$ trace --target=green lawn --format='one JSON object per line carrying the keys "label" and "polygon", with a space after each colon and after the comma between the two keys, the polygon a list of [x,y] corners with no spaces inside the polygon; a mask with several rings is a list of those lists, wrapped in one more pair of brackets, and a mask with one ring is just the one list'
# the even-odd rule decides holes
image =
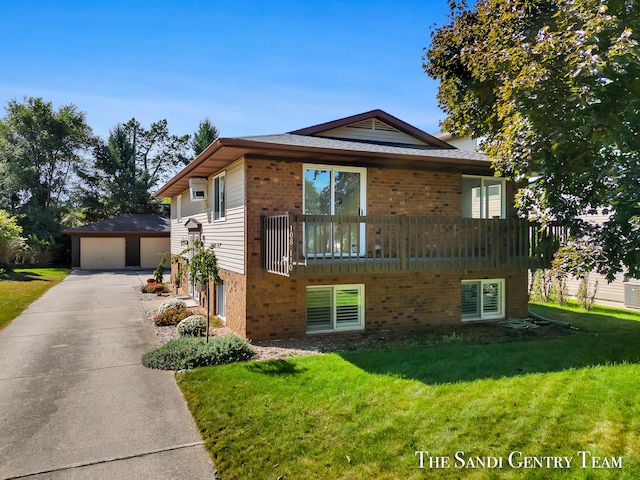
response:
{"label": "green lawn", "polygon": [[18,269],[10,280],[0,280],[0,329],[5,327],[29,305],[43,294],[47,290],[61,281],[67,276],[70,270],[65,268],[35,268],[33,269]]}
{"label": "green lawn", "polygon": [[[532,304],[532,309],[548,317],[569,321],[579,329],[558,336],[506,336],[507,341],[454,341],[433,345],[413,345],[379,350],[364,350],[300,358],[203,368],[179,374],[177,379],[222,479],[353,479],[496,478],[640,478],[640,314],[599,308],[590,313],[574,309]],[[450,468],[430,468],[428,457],[423,453],[424,469],[419,469],[419,451],[446,458]],[[572,457],[570,469],[549,468],[541,457]],[[536,468],[524,468],[526,461],[543,463]],[[593,468],[597,464],[623,468]],[[502,468],[485,468],[501,461]]]}

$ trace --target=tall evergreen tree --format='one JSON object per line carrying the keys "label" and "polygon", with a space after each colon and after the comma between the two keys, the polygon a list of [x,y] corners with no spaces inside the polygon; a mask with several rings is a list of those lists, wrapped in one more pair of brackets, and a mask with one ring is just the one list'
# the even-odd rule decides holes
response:
{"label": "tall evergreen tree", "polygon": [[78,200],[86,221],[94,221],[114,216],[135,213],[162,213],[161,202],[153,196],[153,189],[170,176],[178,168],[188,163],[187,148],[189,136],[176,136],[169,133],[166,120],[153,123],[149,129],[145,129],[134,118],[125,124],[118,125],[111,130],[107,142],[96,140],[94,147],[94,163],[82,172],[81,177],[85,183]]}
{"label": "tall evergreen tree", "polygon": [[211,123],[209,119],[207,117],[199,123],[198,130],[193,135],[191,142],[191,146],[194,152],[195,156],[199,155],[203,151],[213,142],[218,138],[219,132],[215,125]]}

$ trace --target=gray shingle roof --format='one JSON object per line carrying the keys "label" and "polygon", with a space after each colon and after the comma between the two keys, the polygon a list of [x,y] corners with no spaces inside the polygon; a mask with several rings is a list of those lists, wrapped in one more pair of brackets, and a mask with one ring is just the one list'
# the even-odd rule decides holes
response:
{"label": "gray shingle roof", "polygon": [[406,146],[382,144],[314,136],[307,136],[292,134],[279,134],[277,135],[269,135],[237,137],[242,140],[259,142],[280,145],[323,148],[358,152],[381,153],[420,156],[435,158],[457,158],[491,162],[486,155],[473,151],[457,149],[445,149],[436,147]]}
{"label": "gray shingle roof", "polygon": [[67,229],[63,232],[67,233],[98,232],[144,232],[148,233],[155,232],[170,232],[170,219],[164,215],[146,214],[129,214],[108,219],[78,227]]}

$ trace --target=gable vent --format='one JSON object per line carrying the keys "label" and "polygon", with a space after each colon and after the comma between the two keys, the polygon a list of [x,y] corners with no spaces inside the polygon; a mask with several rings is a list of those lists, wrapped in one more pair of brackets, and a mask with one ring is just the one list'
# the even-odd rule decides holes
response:
{"label": "gable vent", "polygon": [[397,129],[379,120],[374,118],[364,120],[349,125],[346,127],[357,129],[375,130],[391,132],[400,132]]}

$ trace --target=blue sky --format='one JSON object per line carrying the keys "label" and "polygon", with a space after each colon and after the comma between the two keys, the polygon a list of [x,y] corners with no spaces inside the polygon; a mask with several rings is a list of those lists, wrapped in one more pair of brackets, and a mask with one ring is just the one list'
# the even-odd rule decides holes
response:
{"label": "blue sky", "polygon": [[201,120],[208,116],[225,137],[281,133],[377,108],[382,109],[426,131],[435,132],[443,115],[436,102],[437,84],[422,71],[423,48],[428,46],[430,26],[446,21],[447,0],[419,1],[192,1],[47,1],[19,0],[0,3],[0,100],[4,108],[8,100],[37,95],[59,106],[72,103],[87,114],[87,120],[97,134],[106,136],[111,127],[135,116],[145,126],[165,117],[173,134],[193,133]]}

